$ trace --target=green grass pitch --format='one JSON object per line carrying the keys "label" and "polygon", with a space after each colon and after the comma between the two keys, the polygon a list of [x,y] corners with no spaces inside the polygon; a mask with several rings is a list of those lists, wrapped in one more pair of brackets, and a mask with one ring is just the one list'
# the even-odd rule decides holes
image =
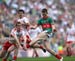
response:
{"label": "green grass pitch", "polygon": [[[60,61],[54,57],[44,57],[46,58],[40,57],[42,58],[18,58],[17,61]],[[64,57],[64,61],[75,61],[75,56],[71,57]],[[0,61],[2,61],[1,58]],[[9,60],[8,59],[8,61],[9,61]]]}

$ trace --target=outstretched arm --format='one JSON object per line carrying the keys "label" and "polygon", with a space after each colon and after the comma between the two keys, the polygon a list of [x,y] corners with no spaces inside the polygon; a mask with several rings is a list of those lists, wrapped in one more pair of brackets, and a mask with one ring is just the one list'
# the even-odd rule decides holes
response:
{"label": "outstretched arm", "polygon": [[33,26],[32,24],[31,26],[29,27],[33,29],[37,28],[38,25],[37,24]]}
{"label": "outstretched arm", "polygon": [[54,24],[52,24],[53,33],[54,32],[56,32],[56,28]]}
{"label": "outstretched arm", "polygon": [[13,37],[16,41],[16,42],[20,48],[21,45],[17,36],[16,35],[12,35]]}

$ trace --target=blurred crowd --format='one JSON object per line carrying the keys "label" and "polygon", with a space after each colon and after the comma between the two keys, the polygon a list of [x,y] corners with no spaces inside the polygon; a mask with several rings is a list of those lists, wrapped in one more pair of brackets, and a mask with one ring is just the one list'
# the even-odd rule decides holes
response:
{"label": "blurred crowd", "polygon": [[[75,5],[64,0],[0,0],[0,38],[8,37],[12,28],[13,28],[13,22],[16,15],[17,10],[19,9],[23,9],[25,11],[25,15],[29,20],[30,22],[35,21],[37,21],[41,16],[41,9],[46,8],[48,9],[48,13],[50,13],[48,15],[54,20],[57,30],[57,32],[56,37],[55,37],[57,41],[55,42],[64,46],[65,46],[66,39],[67,35],[67,31],[69,27],[73,27],[75,30],[74,25],[75,27],[75,16],[74,12],[75,8]],[[73,36],[75,37],[75,31],[72,31],[72,34],[74,34]]]}

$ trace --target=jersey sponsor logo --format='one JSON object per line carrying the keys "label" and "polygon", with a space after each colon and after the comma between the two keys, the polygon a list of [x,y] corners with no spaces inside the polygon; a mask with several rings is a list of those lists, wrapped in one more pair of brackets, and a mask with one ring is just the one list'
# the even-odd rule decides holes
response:
{"label": "jersey sponsor logo", "polygon": [[51,28],[52,27],[51,24],[50,24],[46,23],[48,24],[43,24],[42,27],[45,28]]}

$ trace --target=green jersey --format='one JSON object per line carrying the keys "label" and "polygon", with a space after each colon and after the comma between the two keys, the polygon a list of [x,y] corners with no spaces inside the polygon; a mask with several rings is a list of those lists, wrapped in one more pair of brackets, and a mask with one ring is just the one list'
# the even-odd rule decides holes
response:
{"label": "green jersey", "polygon": [[41,25],[43,30],[49,32],[49,33],[52,32],[52,26],[53,22],[52,18],[48,18],[46,19],[40,18],[42,19],[38,20],[38,25]]}

